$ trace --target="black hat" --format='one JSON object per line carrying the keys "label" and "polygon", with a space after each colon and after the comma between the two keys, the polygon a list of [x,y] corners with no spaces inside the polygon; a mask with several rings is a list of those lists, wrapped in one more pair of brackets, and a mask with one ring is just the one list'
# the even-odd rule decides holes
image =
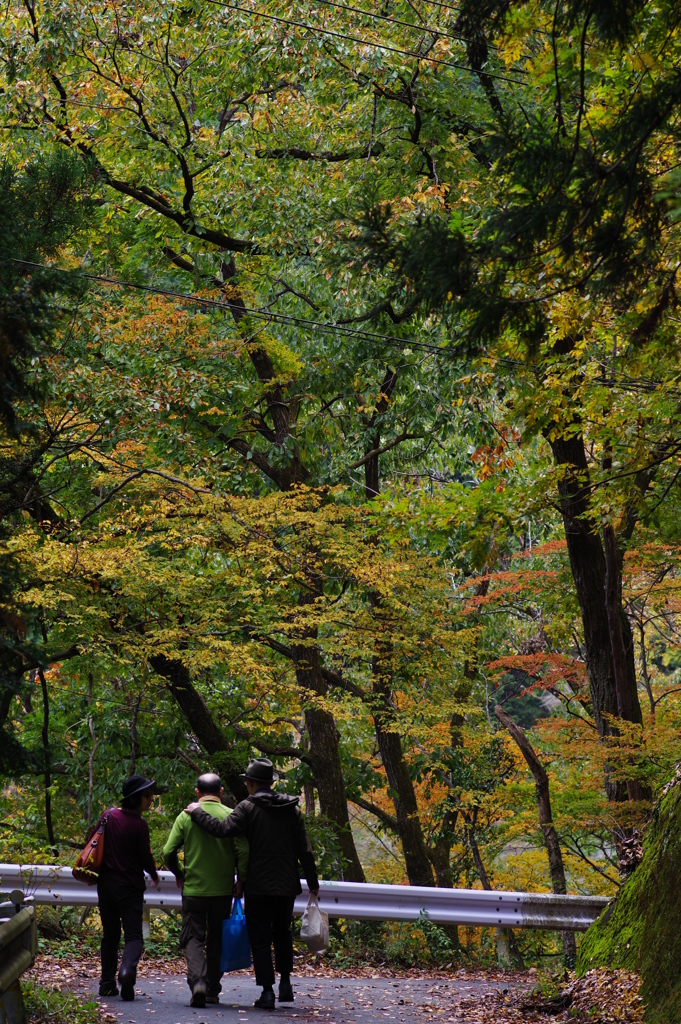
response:
{"label": "black hat", "polygon": [[273,780],[273,764],[269,759],[263,758],[256,758],[249,763],[246,772],[241,774],[240,777],[263,783],[271,783]]}
{"label": "black hat", "polygon": [[126,799],[142,792],[155,788],[155,780],[149,780],[139,775],[132,775],[123,783],[122,790],[122,797]]}

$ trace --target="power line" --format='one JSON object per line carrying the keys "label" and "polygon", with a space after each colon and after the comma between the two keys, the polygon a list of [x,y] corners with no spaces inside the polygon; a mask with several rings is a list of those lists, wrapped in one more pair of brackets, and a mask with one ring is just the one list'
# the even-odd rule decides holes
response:
{"label": "power line", "polygon": [[315,329],[323,333],[336,333],[369,341],[377,341],[402,348],[417,348],[436,354],[454,354],[447,346],[430,345],[426,343],[384,335],[344,325],[317,321],[306,318],[248,307],[235,303],[224,302],[161,288],[83,272],[25,260],[13,259],[13,263],[72,275],[103,284],[165,296],[195,305],[232,312],[238,310],[251,316],[271,322],[290,323]]}
{"label": "power line", "polygon": [[349,6],[345,4],[333,2],[335,0],[317,0],[317,2],[330,7],[358,14],[365,17],[405,27],[418,32],[425,32],[460,41],[466,42],[471,41],[459,34],[454,34],[440,28],[408,22],[381,14],[365,11],[360,8]]}
{"label": "power line", "polygon": [[442,8],[453,11],[460,11],[460,5],[455,6],[442,2],[439,0],[421,0],[421,2],[425,4]]}
{"label": "power line", "polygon": [[[288,314],[271,312],[166,289],[121,280],[31,261],[13,259],[5,262],[72,275],[103,284],[164,296],[195,305],[233,312],[237,309],[251,316],[271,322],[293,324],[314,329],[326,334],[340,334],[369,341],[377,341],[402,349],[420,349],[435,355],[455,357],[458,353],[447,345],[433,345],[408,338],[404,339],[339,324],[317,321]],[[631,378],[615,370],[610,377],[588,381],[586,386],[605,387],[642,393],[652,393],[665,386],[664,382],[649,378]],[[505,357],[490,357],[493,362],[510,368],[521,369],[538,375],[538,368],[526,362]],[[669,387],[668,393],[681,398],[681,388]]]}
{"label": "power line", "polygon": [[[447,61],[411,50],[406,50],[386,44],[367,40],[333,30],[316,26],[260,11],[226,3],[221,0],[208,0],[208,2],[225,9],[243,13],[251,17],[260,17],[264,19],[294,27],[298,27],[317,35],[321,34],[336,38],[402,55],[408,56],[465,72],[474,75],[479,74],[474,69],[458,63]],[[524,86],[526,82],[486,70],[483,73],[488,77],[518,85]]]}

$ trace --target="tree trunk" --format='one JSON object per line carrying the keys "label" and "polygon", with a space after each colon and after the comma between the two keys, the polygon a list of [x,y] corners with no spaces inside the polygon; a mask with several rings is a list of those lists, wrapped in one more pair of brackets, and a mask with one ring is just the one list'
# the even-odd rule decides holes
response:
{"label": "tree trunk", "polygon": [[[467,842],[472,854],[475,866],[484,890],[492,892],[492,886],[488,875],[481,857],[475,834],[475,828],[478,811],[478,807],[474,807],[470,816],[464,814]],[[523,960],[512,928],[498,926],[495,930],[497,939],[497,944],[500,966],[511,966],[501,962],[506,958],[503,952],[506,942],[508,942],[508,947],[511,958],[519,968],[524,968]]]}
{"label": "tree trunk", "polygon": [[130,730],[131,736],[131,751],[128,771],[130,776],[135,773],[136,765],[137,760],[140,754],[140,750],[137,729],[137,723],[142,694],[139,693],[134,703],[133,707]]}
{"label": "tree trunk", "polygon": [[52,818],[51,791],[51,756],[49,740],[49,717],[50,713],[48,692],[46,680],[42,669],[37,669],[42,689],[43,709],[42,741],[44,752],[44,781],[45,803],[45,817],[48,839],[51,847],[56,850]]}
{"label": "tree trunk", "polygon": [[[383,674],[389,662],[389,653],[383,649],[373,660],[372,668],[373,676],[372,692],[376,699],[373,712],[374,725],[381,759],[387,775],[389,790],[395,808],[396,822],[402,846],[408,878],[411,885],[434,886],[433,872],[419,817],[417,799],[404,755],[400,736],[392,727],[394,714],[391,705],[391,685]],[[376,599],[373,607],[379,607]]]}
{"label": "tree trunk", "polygon": [[474,807],[471,815],[464,814],[464,819],[466,823],[466,840],[472,854],[474,863],[482,885],[483,889],[487,891],[492,891],[492,886],[488,875],[480,854],[475,834],[475,826],[478,812],[478,808]]}
{"label": "tree trunk", "polygon": [[[451,839],[445,834],[434,843],[428,847],[428,854],[435,873],[436,885],[440,887],[452,888],[454,883],[451,865]],[[460,950],[461,946],[457,924],[442,924],[443,929],[450,940],[455,950]],[[446,822],[443,829],[444,833],[451,823]]]}
{"label": "tree trunk", "polygon": [[[583,623],[586,660],[594,718],[600,737],[611,735],[617,730],[607,719],[620,717],[640,723],[642,719],[636,684],[631,630],[624,626],[616,539],[612,527],[608,528],[607,555],[598,533],[590,518],[589,477],[583,438],[578,434],[549,439],[555,460],[564,471],[558,484],[570,564]],[[611,798],[617,795],[615,786],[605,784]]]}
{"label": "tree trunk", "polygon": [[643,620],[643,610],[641,610],[641,618],[638,624],[640,639],[640,647],[641,669],[643,681],[648,698],[651,716],[655,719],[656,710],[656,706],[648,669],[647,658],[645,630],[645,624]]}
{"label": "tree trunk", "polygon": [[398,734],[383,727],[384,720],[381,714],[374,714],[375,729],[382,762],[385,768],[393,803],[409,881],[411,885],[434,886],[433,872],[420,823],[415,792],[403,754],[401,739]]}
{"label": "tree trunk", "polygon": [[87,835],[89,836],[92,830],[93,806],[94,782],[94,760],[99,743],[95,733],[94,722],[91,709],[93,697],[93,680],[92,673],[88,673],[88,706],[89,710],[88,723],[92,745],[90,749],[88,760],[88,800],[87,823]]}
{"label": "tree trunk", "polygon": [[[498,704],[493,711],[500,722],[508,731],[516,743],[533,775],[535,782],[539,821],[547,852],[554,893],[564,895],[567,891],[565,872],[559,840],[553,822],[550,798],[549,779],[533,748],[522,731],[502,707]],[[563,931],[561,935],[563,944],[564,958],[567,965],[573,967],[576,961],[576,945],[574,933]]]}
{"label": "tree trunk", "polygon": [[316,816],[315,801],[315,792],[313,783],[309,781],[304,783],[303,788],[305,807],[305,813],[306,817],[314,818]]}
{"label": "tree trunk", "polygon": [[[228,754],[232,752],[232,748],[212,716],[202,696],[192,684],[189,671],[180,660],[168,658],[164,655],[154,655],[149,660],[153,669],[166,680],[168,689],[187,719],[199,742],[209,755]],[[228,787],[237,802],[249,795],[245,784],[239,776],[238,766],[224,763],[227,759],[221,758],[222,767],[220,773],[223,781]]]}
{"label": "tree trunk", "polygon": [[642,723],[642,715],[634,680],[634,686],[630,686],[630,671],[635,666],[629,664],[629,648],[633,652],[633,643],[630,627],[628,631],[628,643],[625,643],[621,597],[621,581],[618,565],[617,542],[613,526],[609,524],[603,529],[603,542],[605,561],[605,573],[604,592],[612,655],[618,714],[624,721]]}
{"label": "tree trunk", "polygon": [[[366,880],[356,849],[350,825],[346,791],[341,762],[338,730],[333,715],[311,703],[304,711],[306,727],[309,739],[309,757],[319,798],[320,812],[327,820],[334,831],[341,855],[340,873],[342,880],[361,882]],[[302,691],[312,698],[325,696],[328,689],[321,672],[319,650],[316,644],[316,631],[305,637],[311,643],[300,643],[293,646],[296,679]]]}
{"label": "tree trunk", "polygon": [[450,860],[452,842],[447,838],[440,838],[428,848],[429,856],[435,873],[436,883],[438,887],[452,888],[454,883]]}

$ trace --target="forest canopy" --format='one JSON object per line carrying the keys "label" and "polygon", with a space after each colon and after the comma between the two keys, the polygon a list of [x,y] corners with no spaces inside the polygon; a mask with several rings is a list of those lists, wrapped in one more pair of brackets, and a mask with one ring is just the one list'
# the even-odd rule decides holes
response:
{"label": "forest canopy", "polygon": [[681,761],[680,384],[677,285],[681,204],[681,9],[670,0],[460,0],[398,0],[393,5],[149,0],[103,4],[10,0],[2,14],[0,103],[3,125],[0,206],[0,739],[2,860],[66,862],[131,771],[155,776],[161,796],[150,819],[155,848],[190,793],[196,770],[218,770],[235,801],[245,795],[239,773],[251,755],[272,757],[284,790],[301,795],[325,878],[612,894],[635,866],[652,804]]}

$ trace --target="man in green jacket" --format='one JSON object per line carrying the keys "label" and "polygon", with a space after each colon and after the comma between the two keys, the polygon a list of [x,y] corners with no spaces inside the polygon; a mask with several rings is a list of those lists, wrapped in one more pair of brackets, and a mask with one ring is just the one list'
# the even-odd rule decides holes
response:
{"label": "man in green jacket", "polygon": [[[242,837],[227,841],[214,838],[192,822],[191,817],[183,811],[177,817],[163,851],[165,863],[175,875],[178,887],[182,889],[183,921],[179,947],[185,950],[188,982],[192,994],[191,1006],[204,1007],[207,1003],[218,1003],[221,977],[222,921],[230,916],[233,892],[240,898],[248,866],[248,842]],[[196,794],[202,809],[215,819],[222,820],[230,814],[230,809],[222,804],[221,798],[224,791],[218,774],[209,773],[199,776],[196,785]],[[177,851],[184,847],[184,871],[180,865]],[[235,861],[238,879],[234,886]]]}

